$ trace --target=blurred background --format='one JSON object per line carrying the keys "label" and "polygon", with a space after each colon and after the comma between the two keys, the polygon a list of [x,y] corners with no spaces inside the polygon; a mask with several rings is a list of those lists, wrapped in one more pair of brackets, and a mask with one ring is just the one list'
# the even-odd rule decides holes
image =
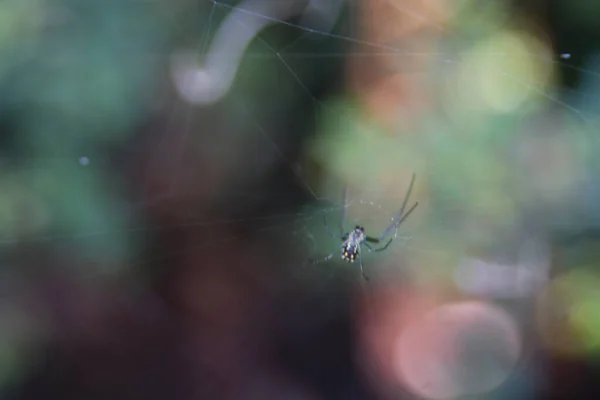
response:
{"label": "blurred background", "polygon": [[[474,0],[0,0],[0,399],[563,399],[591,398],[599,387],[600,340],[600,163],[597,131],[600,126],[600,5],[590,1],[522,0],[485,2]],[[368,235],[379,237],[399,210],[414,172],[417,177],[409,202],[420,205],[390,236],[396,240],[383,252],[362,254],[368,281],[363,280],[358,263],[344,263],[337,254],[341,243],[327,234],[324,218],[333,230],[364,226]],[[314,264],[333,252],[332,260]]]}

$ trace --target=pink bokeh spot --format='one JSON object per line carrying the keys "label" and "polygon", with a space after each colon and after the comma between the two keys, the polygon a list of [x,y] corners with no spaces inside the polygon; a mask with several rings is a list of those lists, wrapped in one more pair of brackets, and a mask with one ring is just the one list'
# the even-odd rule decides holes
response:
{"label": "pink bokeh spot", "polygon": [[517,324],[508,313],[496,306],[478,301],[468,301],[439,307],[412,323],[398,336],[394,350],[395,371],[398,377],[410,391],[420,396],[431,399],[443,399],[489,392],[495,389],[508,378],[521,355],[521,336]]}

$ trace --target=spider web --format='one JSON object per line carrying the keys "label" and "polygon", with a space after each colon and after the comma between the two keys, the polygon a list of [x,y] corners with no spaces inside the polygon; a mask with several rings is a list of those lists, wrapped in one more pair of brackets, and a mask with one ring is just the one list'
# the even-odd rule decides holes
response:
{"label": "spider web", "polygon": [[[207,12],[206,32],[222,29],[227,25],[231,35],[241,34],[251,38],[256,48],[263,48],[261,52],[245,51],[243,57],[276,60],[287,74],[287,79],[297,86],[295,90],[313,102],[315,110],[336,115],[338,111],[311,92],[310,86],[294,66],[293,61],[299,59],[307,59],[316,64],[327,59],[393,56],[401,61],[422,53],[433,57],[440,68],[458,68],[466,61],[462,50],[453,49],[452,40],[447,40],[449,50],[433,53],[418,51],[412,52],[388,43],[373,42],[345,34],[336,33],[334,26],[343,8],[341,1],[324,11],[321,16],[326,22],[329,17],[328,29],[319,28],[319,18],[311,20],[308,16],[318,14],[323,2],[309,2],[305,9],[293,9],[297,2],[279,9],[269,2],[242,2],[212,1]],[[506,71],[501,76],[513,85],[521,86],[543,98],[547,109],[554,110],[575,125],[583,132],[589,132],[593,124],[594,106],[598,98],[581,89],[560,89],[546,85],[533,85],[517,74]],[[338,248],[327,237],[322,226],[322,218],[325,214],[332,225],[337,226],[341,212],[339,202],[329,194],[324,197],[307,178],[304,171],[297,165],[286,160],[290,170],[316,203],[324,201],[335,205],[296,215],[297,227],[290,231],[312,246],[312,259],[328,254],[330,249]],[[360,190],[351,201],[344,206],[347,217],[346,230],[354,224],[365,225],[370,233],[382,232],[396,211],[393,204],[402,204],[400,195],[393,199],[388,195],[366,190]],[[409,257],[411,253],[424,253],[447,259],[449,263],[468,264],[468,259],[461,261],[451,256],[444,255],[444,251],[416,240],[408,240],[420,233],[413,227],[402,226],[409,232],[389,249],[391,254]],[[571,53],[548,54],[527,52],[526,56],[550,65],[575,70],[584,76],[584,88],[594,87],[598,74],[595,69],[581,68],[570,64]],[[217,101],[222,98],[213,93],[211,99],[194,91],[202,88],[193,84],[200,77],[185,73],[180,63],[179,75],[174,75],[175,83],[179,79],[180,94],[190,102],[201,106]],[[253,123],[259,134],[258,140],[265,140],[264,149],[269,148],[284,159],[286,152],[276,143],[274,131],[262,125],[259,118],[254,116],[247,104],[241,104],[245,114]],[[211,52],[228,54],[221,59],[229,61],[236,58],[225,48],[218,48],[218,33],[212,35],[205,33],[201,53],[206,61],[205,73],[210,73]],[[306,40],[326,40],[343,42],[345,50],[341,52],[310,53],[296,50]],[[385,0],[378,0],[385,3],[392,3],[397,10],[407,18],[422,22],[434,30],[445,31],[441,25],[407,5]],[[263,37],[264,31],[278,25],[298,32],[297,37],[289,42],[273,44]],[[444,210],[432,216],[430,209],[421,208],[416,211],[435,221],[427,228],[440,230],[446,228]],[[544,257],[538,254],[531,263],[543,263]],[[227,88],[235,80],[232,72],[232,79],[220,86]],[[222,13],[218,29],[215,23],[218,13]],[[518,247],[520,255],[530,243]],[[533,253],[542,250],[535,243]],[[506,286],[507,280],[495,279]],[[508,55],[500,53],[494,55],[501,58]],[[457,272],[457,281],[461,279],[461,272]],[[195,64],[191,62],[187,65],[193,69]],[[466,267],[458,267],[463,274]],[[267,229],[279,229],[275,225]]]}
{"label": "spider web", "polygon": [[[431,104],[412,139],[400,122],[397,131],[409,138],[395,142],[355,115],[356,105],[345,99],[345,88],[329,97],[310,70],[335,69],[351,60],[393,59],[402,73],[419,75],[434,98],[450,91],[484,46],[473,51],[479,34],[443,25],[409,3],[390,0],[316,1],[251,0],[247,1],[201,0],[177,2],[177,7],[149,1],[129,3],[166,11],[160,21],[178,34],[166,52],[154,56],[168,65],[167,88],[152,107],[169,110],[158,128],[143,129],[143,139],[133,137],[118,166],[150,159],[152,163],[141,163],[139,179],[95,186],[89,182],[114,168],[114,161],[81,149],[78,154],[35,159],[27,169],[53,168],[79,183],[78,189],[67,193],[77,201],[59,217],[75,214],[59,229],[40,229],[28,219],[45,221],[49,215],[26,215],[25,223],[15,222],[0,204],[0,242],[8,254],[14,248],[42,265],[47,254],[36,247],[57,248],[75,259],[74,264],[91,261],[81,276],[91,280],[114,266],[117,274],[158,264],[166,270],[183,258],[198,267],[219,263],[219,255],[258,248],[266,259],[283,271],[272,273],[279,288],[309,287],[309,295],[327,315],[339,288],[363,283],[358,264],[345,264],[338,258],[339,241],[329,237],[323,224],[324,217],[335,233],[344,214],[346,231],[359,224],[372,236],[379,236],[389,225],[403,202],[411,174],[416,171],[417,181],[407,207],[419,200],[419,208],[391,235],[396,239],[384,253],[362,253],[365,272],[376,282],[389,274],[402,273],[450,278],[466,293],[501,298],[516,298],[531,295],[548,279],[549,251],[544,236],[556,230],[573,231],[600,223],[600,194],[593,190],[598,144],[592,138],[597,126],[600,56],[575,65],[568,48],[557,52],[486,53],[490,58],[521,57],[547,67],[575,71],[581,78],[579,87],[567,88],[554,83],[532,84],[527,71],[506,70],[488,78],[488,82],[505,84],[535,95],[538,105],[520,117],[497,123],[498,115],[485,115],[479,107],[467,112],[446,104]],[[403,18],[446,36],[436,50],[418,42],[412,50],[403,43],[365,40],[363,32],[354,34],[359,5],[364,12],[381,4],[392,4]],[[317,120],[294,127],[278,120],[297,106],[301,115],[317,114]],[[397,163],[388,163],[385,173],[373,166],[377,158],[392,159],[386,149],[398,150]],[[131,192],[116,200],[106,193],[128,187],[143,188],[140,201]],[[85,211],[111,201],[111,212],[87,219]],[[490,125],[491,136],[478,140],[477,132],[467,132],[470,124],[478,129]],[[371,149],[360,132],[382,139],[382,146]],[[531,160],[551,154],[548,172]],[[153,244],[170,239],[173,246],[154,252]],[[165,220],[147,218],[149,208],[168,209],[157,214]],[[51,185],[53,176],[42,174],[37,186]],[[8,202],[21,205],[19,190],[10,193]],[[426,67],[414,63],[415,57],[431,57]],[[560,171],[577,164],[580,169],[565,177]],[[461,90],[471,85],[468,75],[457,82]],[[285,185],[273,193],[274,185],[264,184],[270,178]],[[480,159],[463,150],[470,148],[485,154]],[[331,253],[335,254],[329,262],[312,264]],[[490,146],[506,150],[501,156],[489,151]],[[2,181],[2,188],[21,187],[16,183]],[[299,140],[314,130],[318,132],[309,140]],[[336,152],[336,143],[352,151]],[[342,195],[344,184],[350,188],[347,198]],[[28,205],[48,199],[27,199]],[[279,245],[265,249],[259,246],[265,243]],[[517,115],[519,110],[505,111],[506,115]],[[481,170],[469,174],[472,164]],[[456,104],[464,99],[454,93]],[[295,147],[308,141],[307,149]],[[498,156],[497,165],[487,162]],[[272,270],[256,271],[268,276]]]}
{"label": "spider web", "polygon": [[[410,52],[393,44],[373,42],[347,34],[335,33],[346,5],[358,6],[352,2],[292,1],[250,1],[238,2],[213,0],[200,2],[198,11],[202,21],[193,29],[202,29],[191,51],[186,50],[172,55],[172,82],[185,102],[174,107],[170,117],[181,122],[185,128],[173,150],[165,145],[169,138],[161,138],[158,148],[171,154],[177,169],[193,168],[184,165],[185,146],[195,139],[189,123],[198,110],[220,102],[235,87],[243,60],[266,60],[277,63],[287,75],[285,89],[312,102],[315,111],[335,115],[339,111],[311,92],[310,82],[295,67],[294,61],[299,60],[317,66],[335,59],[379,57],[393,55],[399,62],[420,53],[434,57],[439,68],[459,68],[465,61],[462,50],[450,50],[443,52]],[[276,232],[310,247],[310,257],[303,257],[305,268],[328,270],[328,265],[309,266],[309,259],[325,256],[339,245],[327,238],[322,222],[325,215],[333,228],[337,226],[342,209],[346,207],[347,229],[356,223],[365,226],[370,234],[377,235],[384,230],[402,202],[402,186],[393,197],[388,193],[365,189],[351,194],[346,205],[341,204],[342,198],[334,195],[342,191],[319,187],[309,176],[309,172],[288,158],[290,150],[284,146],[276,128],[265,126],[250,98],[237,97],[230,101],[236,104],[238,114],[251,121],[255,135],[250,142],[266,161],[264,169],[274,160],[283,160],[299,184],[311,196],[312,204],[299,212],[267,212],[260,216],[250,218],[212,219],[198,220],[192,217],[177,226],[212,229],[240,222],[262,221],[263,225],[258,231]],[[553,55],[529,53],[525,55],[551,65],[575,70],[583,76],[582,90],[532,85],[519,75],[506,71],[503,78],[544,98],[547,107],[568,120],[583,133],[591,131],[595,125],[594,115],[599,98],[594,94],[600,73],[594,60],[590,60],[588,69],[570,65],[571,54],[567,52]],[[424,232],[431,229],[441,231],[452,216],[444,207],[435,211],[422,205],[415,212],[424,223],[418,228],[407,223],[401,227],[398,240],[385,253],[407,257],[414,253],[437,254],[444,258],[444,252],[417,239]],[[78,235],[56,235],[38,236],[30,240],[74,243],[83,240],[95,240],[103,236],[114,234],[114,230],[104,231],[91,231]],[[440,24],[406,5],[392,2],[404,18],[421,22],[435,30],[445,31]],[[321,51],[317,53],[296,50],[305,42],[319,43],[326,40],[330,43],[344,43],[334,52]],[[284,43],[272,43],[263,37],[266,30],[280,28],[295,32],[294,38]],[[161,230],[160,226],[148,227],[134,223],[120,231],[131,237],[141,237],[150,230]],[[205,248],[240,239],[238,233],[199,243],[195,248]],[[229,201],[253,201],[253,191],[242,189],[237,193],[228,190]],[[98,161],[84,155],[78,160],[82,168],[102,168]],[[198,73],[198,52],[210,65],[202,74]],[[178,182],[162,193],[163,199],[172,197]],[[365,255],[367,269],[371,259],[385,256]],[[157,259],[137,259],[134,264],[153,262]],[[231,46],[224,50],[218,47],[219,39]],[[19,242],[9,237],[3,243],[8,246]],[[213,148],[221,152],[224,138]],[[414,192],[412,200],[420,200]],[[452,49],[452,40],[445,41]],[[374,0],[378,2],[391,2],[391,0]],[[402,171],[405,176],[413,171]],[[214,73],[223,74],[215,79]],[[263,51],[254,52],[257,47]]]}

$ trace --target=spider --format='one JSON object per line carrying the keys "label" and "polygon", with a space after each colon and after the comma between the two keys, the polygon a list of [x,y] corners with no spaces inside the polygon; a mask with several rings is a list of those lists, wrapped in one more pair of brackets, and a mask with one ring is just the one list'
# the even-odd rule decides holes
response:
{"label": "spider", "polygon": [[[336,234],[331,231],[328,225],[326,216],[324,216],[324,221],[325,227],[329,235],[337,239],[342,241],[339,249],[342,260],[352,263],[358,258],[362,275],[365,280],[369,280],[368,276],[365,274],[362,261],[362,256],[361,245],[366,246],[369,252],[377,252],[386,250],[391,243],[396,238],[395,234],[382,248],[374,248],[368,243],[377,244],[382,243],[414,210],[418,205],[418,201],[405,213],[404,213],[416,176],[414,173],[401,208],[392,220],[392,222],[386,229],[380,237],[372,237],[365,234],[365,228],[357,225],[354,229],[349,232],[344,234],[345,208],[342,208],[342,213],[340,221],[340,234]],[[314,264],[329,261],[338,251],[332,253],[323,259],[312,261]],[[344,203],[346,195],[344,193]]]}

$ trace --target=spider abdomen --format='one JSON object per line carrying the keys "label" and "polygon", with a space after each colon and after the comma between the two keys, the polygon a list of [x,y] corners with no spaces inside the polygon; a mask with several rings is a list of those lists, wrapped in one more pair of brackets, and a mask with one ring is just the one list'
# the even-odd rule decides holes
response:
{"label": "spider abdomen", "polygon": [[341,253],[341,257],[344,261],[349,262],[354,262],[358,256],[358,245],[355,243],[347,243],[342,249]]}

